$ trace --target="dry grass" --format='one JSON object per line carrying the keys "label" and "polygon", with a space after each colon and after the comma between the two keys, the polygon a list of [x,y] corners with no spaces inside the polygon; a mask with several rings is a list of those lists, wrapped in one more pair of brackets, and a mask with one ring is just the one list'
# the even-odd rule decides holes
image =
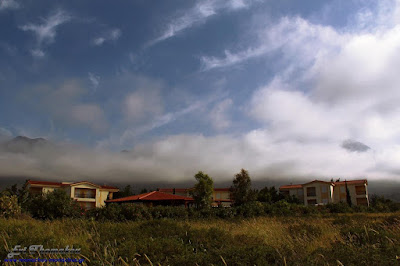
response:
{"label": "dry grass", "polygon": [[[400,256],[400,214],[351,214],[322,217],[261,217],[248,219],[234,220],[207,219],[183,221],[166,220],[118,223],[112,222],[97,222],[86,220],[68,220],[40,221],[32,219],[0,219],[0,240],[3,244],[0,260],[6,257],[6,251],[15,245],[27,246],[40,243],[46,247],[64,247],[68,245],[82,248],[82,254],[77,257],[86,259],[84,265],[183,265],[189,262],[193,265],[232,265],[261,264],[310,265],[349,265],[367,262],[371,265],[397,265],[396,256]],[[264,252],[269,254],[264,261],[259,258]],[[46,258],[61,258],[58,254]],[[260,250],[251,254],[252,249]],[[31,259],[37,255],[30,255]]]}

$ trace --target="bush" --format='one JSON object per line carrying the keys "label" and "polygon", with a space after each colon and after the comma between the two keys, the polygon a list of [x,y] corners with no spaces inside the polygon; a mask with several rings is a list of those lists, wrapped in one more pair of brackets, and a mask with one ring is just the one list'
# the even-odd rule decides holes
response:
{"label": "bush", "polygon": [[0,198],[0,217],[6,217],[6,218],[10,217],[14,217],[20,214],[21,212],[21,208],[18,203],[18,200],[17,196],[13,195],[12,196],[2,195]]}
{"label": "bush", "polygon": [[70,198],[70,197],[65,191],[60,189],[58,191],[57,189],[52,192],[42,195],[38,195],[32,198],[31,202],[29,204],[29,211],[34,218],[47,219],[53,219],[71,217],[80,217],[84,215],[85,211],[81,208],[77,202]]}
{"label": "bush", "polygon": [[343,202],[338,202],[340,203],[329,203],[326,207],[330,212],[331,213],[349,213],[353,212],[353,210],[347,203]]}

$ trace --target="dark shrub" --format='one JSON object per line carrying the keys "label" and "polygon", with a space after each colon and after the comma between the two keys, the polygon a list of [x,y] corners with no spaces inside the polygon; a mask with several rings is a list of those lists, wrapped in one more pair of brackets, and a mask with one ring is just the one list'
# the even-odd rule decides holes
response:
{"label": "dark shrub", "polygon": [[47,219],[51,219],[71,217],[79,217],[83,216],[85,211],[81,208],[77,202],[70,198],[70,197],[65,191],[60,189],[57,189],[52,192],[47,193],[43,195],[40,195],[33,197],[29,205],[29,210],[31,214],[34,218]]}

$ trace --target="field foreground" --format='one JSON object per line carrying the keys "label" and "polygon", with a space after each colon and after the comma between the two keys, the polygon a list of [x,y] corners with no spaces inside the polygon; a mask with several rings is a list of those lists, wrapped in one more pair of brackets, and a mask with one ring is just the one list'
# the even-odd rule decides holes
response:
{"label": "field foreground", "polygon": [[[399,265],[400,247],[400,214],[348,214],[322,217],[262,217],[250,219],[220,220],[158,220],[131,222],[100,222],[84,220],[69,220],[42,221],[31,219],[0,219],[0,232],[2,245],[0,257],[2,261],[6,258],[9,250],[16,245],[27,246],[39,244],[47,248],[81,247],[82,251],[78,258],[85,258],[85,265],[229,265]],[[42,255],[41,258],[60,258],[60,255]],[[28,254],[20,257],[29,258]],[[36,258],[37,254],[29,257]]]}

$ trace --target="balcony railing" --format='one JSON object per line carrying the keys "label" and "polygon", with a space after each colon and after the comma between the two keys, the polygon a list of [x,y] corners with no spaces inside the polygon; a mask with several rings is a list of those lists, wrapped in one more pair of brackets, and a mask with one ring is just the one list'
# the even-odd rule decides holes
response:
{"label": "balcony railing", "polygon": [[90,194],[86,193],[88,194],[82,193],[75,193],[75,196],[73,197],[78,198],[90,198],[95,199],[95,194],[93,193]]}

